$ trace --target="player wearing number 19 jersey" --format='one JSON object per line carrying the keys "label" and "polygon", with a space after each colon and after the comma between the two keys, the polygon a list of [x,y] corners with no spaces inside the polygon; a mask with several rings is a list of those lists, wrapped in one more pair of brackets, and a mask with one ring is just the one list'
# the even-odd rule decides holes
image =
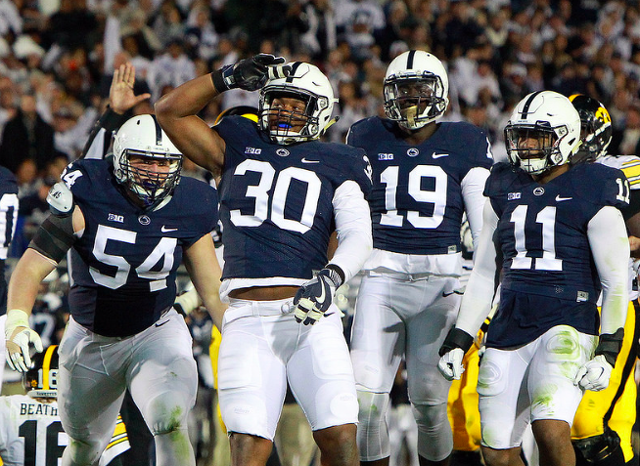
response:
{"label": "player wearing number 19 jersey", "polygon": [[[218,365],[218,392],[223,419],[230,434],[232,466],[266,464],[288,384],[305,413],[321,453],[321,462],[328,466],[357,466],[356,427],[358,409],[353,374],[338,308],[331,302],[337,287],[358,272],[372,247],[370,212],[365,198],[371,187],[370,166],[363,150],[317,141],[330,123],[335,100],[330,82],[316,66],[300,62],[284,65],[273,56],[259,55],[182,85],[155,104],[160,123],[187,157],[212,170],[222,170],[220,214],[224,229],[224,263],[222,294],[231,300],[224,317]],[[261,87],[258,124],[240,116],[224,118],[213,130],[194,116],[211,98],[232,86],[255,90]],[[327,253],[330,236],[336,230],[339,246],[329,261]]]}
{"label": "player wearing number 19 jersey", "polygon": [[361,463],[388,464],[390,451],[386,419],[390,392],[400,360],[406,358],[409,396],[418,426],[418,451],[423,465],[446,464],[453,448],[451,429],[447,417],[447,396],[450,384],[437,374],[438,350],[457,314],[461,295],[459,279],[462,272],[460,232],[463,215],[466,211],[474,238],[478,237],[482,221],[483,187],[493,161],[486,135],[478,128],[465,122],[436,123],[447,107],[448,77],[442,64],[434,55],[421,51],[410,51],[399,56],[389,65],[384,85],[385,107],[388,118],[372,117],[353,124],[347,137],[347,144],[365,149],[372,163],[374,184],[369,201],[373,220],[374,251],[364,266],[366,273],[359,290],[351,340],[351,350],[360,408],[358,431]]}
{"label": "player wearing number 19 jersey", "polygon": [[[208,309],[214,314],[223,312],[218,293],[220,272],[210,234],[217,222],[217,192],[207,184],[180,176],[182,157],[151,114],[132,116],[120,126],[113,138],[113,155],[104,159],[81,159],[69,165],[62,175],[62,182],[53,187],[48,196],[51,211],[13,272],[9,287],[7,330],[7,347],[12,367],[25,372],[29,365],[28,342],[39,342],[26,318],[33,305],[39,283],[70,250],[69,268],[72,280],[69,301],[71,317],[59,349],[58,402],[63,427],[70,439],[61,460],[64,466],[95,464],[109,442],[125,392],[129,390],[154,438],[158,466],[196,465],[187,430],[187,417],[196,400],[197,374],[190,335],[183,318],[173,308],[178,267],[183,260],[194,284]],[[114,101],[115,88],[132,94],[133,80],[130,65],[124,65],[114,76],[110,97]],[[118,118],[111,109],[100,120]],[[102,145],[101,138],[94,138],[89,145]]]}

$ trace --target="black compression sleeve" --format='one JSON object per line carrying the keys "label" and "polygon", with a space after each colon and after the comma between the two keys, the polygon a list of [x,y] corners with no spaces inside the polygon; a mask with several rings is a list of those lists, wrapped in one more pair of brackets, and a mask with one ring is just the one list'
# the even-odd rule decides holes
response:
{"label": "black compression sleeve", "polygon": [[74,237],[72,216],[60,217],[49,215],[44,221],[34,236],[29,247],[37,251],[41,254],[57,263],[63,259],[67,251],[73,246],[76,237]]}

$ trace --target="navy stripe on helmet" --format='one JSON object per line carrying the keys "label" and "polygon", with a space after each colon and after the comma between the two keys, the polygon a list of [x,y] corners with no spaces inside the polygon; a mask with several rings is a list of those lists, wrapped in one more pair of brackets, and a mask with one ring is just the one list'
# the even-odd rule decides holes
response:
{"label": "navy stripe on helmet", "polygon": [[152,117],[155,124],[156,132],[156,145],[161,145],[162,143],[162,129],[154,115]]}
{"label": "navy stripe on helmet", "polygon": [[290,83],[293,82],[297,68],[303,63],[301,62],[294,62],[292,65],[291,71],[289,75],[286,79],[286,82]]}
{"label": "navy stripe on helmet", "polygon": [[407,69],[413,69],[414,65],[414,61],[416,53],[415,49],[409,52],[409,53],[407,61]]}
{"label": "navy stripe on helmet", "polygon": [[532,103],[536,96],[542,92],[543,91],[537,91],[532,94],[526,102],[521,113],[522,113],[521,118],[525,119],[526,118],[529,111],[529,109]]}

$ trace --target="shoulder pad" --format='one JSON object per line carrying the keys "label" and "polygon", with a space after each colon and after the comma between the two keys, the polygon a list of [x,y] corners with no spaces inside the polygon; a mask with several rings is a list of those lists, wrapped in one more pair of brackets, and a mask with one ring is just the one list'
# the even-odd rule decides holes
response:
{"label": "shoulder pad", "polygon": [[53,215],[61,217],[65,217],[71,215],[73,212],[74,204],[73,195],[71,191],[64,182],[59,182],[52,186],[47,196],[46,200]]}

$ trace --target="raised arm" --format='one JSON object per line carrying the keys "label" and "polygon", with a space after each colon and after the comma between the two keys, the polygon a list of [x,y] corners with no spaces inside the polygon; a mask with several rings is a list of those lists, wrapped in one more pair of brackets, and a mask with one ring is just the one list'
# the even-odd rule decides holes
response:
{"label": "raised arm", "polygon": [[284,63],[284,59],[265,54],[261,54],[249,59],[241,60],[234,65],[228,65],[210,74],[199,77],[185,83],[162,97],[155,105],[156,116],[160,124],[172,141],[184,156],[216,175],[220,173],[224,163],[225,142],[216,131],[211,130],[207,124],[196,115],[215,97],[224,91],[236,88],[252,91],[260,89],[265,83],[267,78],[279,73],[287,73],[286,68],[277,65]]}
{"label": "raised arm", "polygon": [[151,97],[150,93],[144,93],[137,96],[133,93],[133,88],[135,81],[135,68],[130,62],[122,65],[114,71],[109,94],[109,105],[92,130],[83,150],[81,158],[86,158],[99,159],[104,158],[110,145],[112,132],[116,131],[131,115],[131,109],[139,103]]}

